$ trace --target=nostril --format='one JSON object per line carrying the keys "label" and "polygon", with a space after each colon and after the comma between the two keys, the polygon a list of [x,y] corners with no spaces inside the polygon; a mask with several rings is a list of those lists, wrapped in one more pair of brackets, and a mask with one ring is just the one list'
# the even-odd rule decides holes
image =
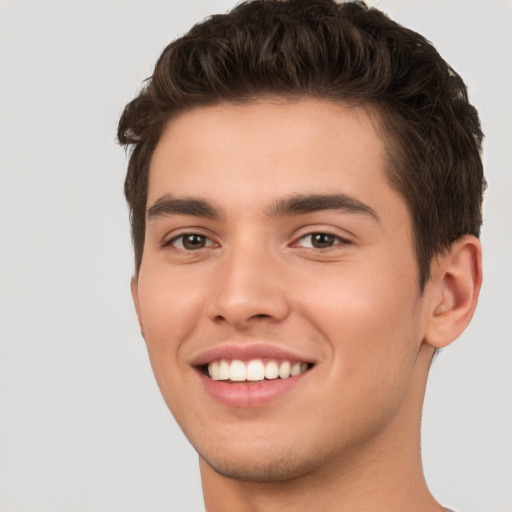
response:
{"label": "nostril", "polygon": [[[268,320],[273,318],[271,314],[266,314],[260,313],[262,314],[257,314],[249,316],[247,319],[242,320],[242,322],[249,322],[252,320]],[[214,322],[219,323],[226,322],[230,323],[230,316],[229,314],[225,315],[219,315],[216,315],[213,319]],[[235,321],[235,319],[231,319],[231,322]]]}

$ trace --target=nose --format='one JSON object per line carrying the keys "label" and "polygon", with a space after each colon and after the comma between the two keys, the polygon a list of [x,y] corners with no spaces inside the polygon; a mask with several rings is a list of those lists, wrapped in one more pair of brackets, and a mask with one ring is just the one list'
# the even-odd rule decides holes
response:
{"label": "nose", "polygon": [[221,257],[216,268],[208,304],[208,314],[210,319],[216,323],[226,323],[238,330],[243,330],[249,328],[253,325],[264,323],[277,323],[282,321],[289,315],[290,309],[283,277],[283,263],[269,251],[254,244],[247,245],[229,250]]}

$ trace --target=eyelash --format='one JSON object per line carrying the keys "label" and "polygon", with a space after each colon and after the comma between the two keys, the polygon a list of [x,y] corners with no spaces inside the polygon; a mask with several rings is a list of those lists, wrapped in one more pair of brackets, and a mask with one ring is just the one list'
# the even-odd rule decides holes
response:
{"label": "eyelash", "polygon": [[318,247],[305,247],[308,249],[321,251],[330,249],[337,245],[347,245],[351,243],[350,241],[335,234],[327,230],[317,231],[308,233],[298,238],[296,242],[293,243],[293,246],[297,246],[301,240],[305,239],[310,238],[313,244],[313,237],[320,235],[328,237],[333,239],[332,244],[327,247],[320,248]]}
{"label": "eyelash", "polygon": [[[200,233],[189,232],[191,233],[183,233],[175,237],[164,243],[164,246],[169,247],[173,247],[176,249],[188,252],[192,252],[209,247],[219,246],[214,241],[207,236]],[[332,244],[325,247],[303,247],[307,249],[321,251],[327,250],[339,244],[346,245],[351,243],[350,241],[326,230],[307,233],[303,235],[290,245],[293,247],[300,247],[299,242],[308,238],[311,238],[311,245],[313,245],[313,237],[321,235],[332,239]],[[201,247],[193,248],[186,248],[185,245],[187,237],[196,237],[201,239],[205,242]],[[181,239],[181,247],[176,247],[175,243]]]}
{"label": "eyelash", "polygon": [[[194,252],[192,251],[203,249],[203,248],[218,245],[213,242],[210,238],[203,234],[199,233],[190,232],[188,233],[183,233],[179,235],[174,237],[168,241],[164,243],[164,246],[169,247],[173,247],[179,250],[183,250],[189,252]],[[184,245],[185,240],[189,237],[197,237],[203,239],[206,243],[201,247],[193,249],[187,249]],[[175,243],[180,240],[182,247],[176,247]]]}

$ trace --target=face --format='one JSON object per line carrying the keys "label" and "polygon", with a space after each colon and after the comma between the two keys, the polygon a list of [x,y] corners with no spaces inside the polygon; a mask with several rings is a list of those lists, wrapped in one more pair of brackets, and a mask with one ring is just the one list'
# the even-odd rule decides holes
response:
{"label": "face", "polygon": [[289,101],[275,99],[241,105],[223,104],[190,110],[169,122],[155,151],[150,168],[146,237],[140,273],[131,288],[155,376],[169,408],[204,462],[221,474],[247,480],[281,480],[335,465],[381,435],[401,413],[424,334],[425,305],[420,290],[409,214],[404,199],[393,190],[385,175],[385,149],[369,110],[313,99]]}

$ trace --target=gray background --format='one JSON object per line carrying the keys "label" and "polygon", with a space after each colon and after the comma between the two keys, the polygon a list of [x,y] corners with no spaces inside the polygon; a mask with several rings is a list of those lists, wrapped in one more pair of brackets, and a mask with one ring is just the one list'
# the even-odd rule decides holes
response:
{"label": "gray background", "polygon": [[[0,468],[0,511],[5,512],[199,511],[203,509],[196,457],[166,409],[155,384],[133,314],[129,289],[132,261],[127,214],[121,190],[127,158],[114,141],[117,117],[149,73],[163,46],[206,15],[227,10],[234,3],[229,0],[194,1],[145,0],[0,0],[0,115],[1,323],[0,382],[1,415]],[[432,370],[424,417],[424,457],[427,480],[438,499],[461,512],[509,512],[512,508],[512,317],[511,98],[511,0],[473,1],[466,0],[371,0],[400,22],[425,34],[468,82],[471,99],[478,106],[486,134],[485,161],[488,180],[483,234],[485,281],[477,314],[467,332],[442,354]]]}

